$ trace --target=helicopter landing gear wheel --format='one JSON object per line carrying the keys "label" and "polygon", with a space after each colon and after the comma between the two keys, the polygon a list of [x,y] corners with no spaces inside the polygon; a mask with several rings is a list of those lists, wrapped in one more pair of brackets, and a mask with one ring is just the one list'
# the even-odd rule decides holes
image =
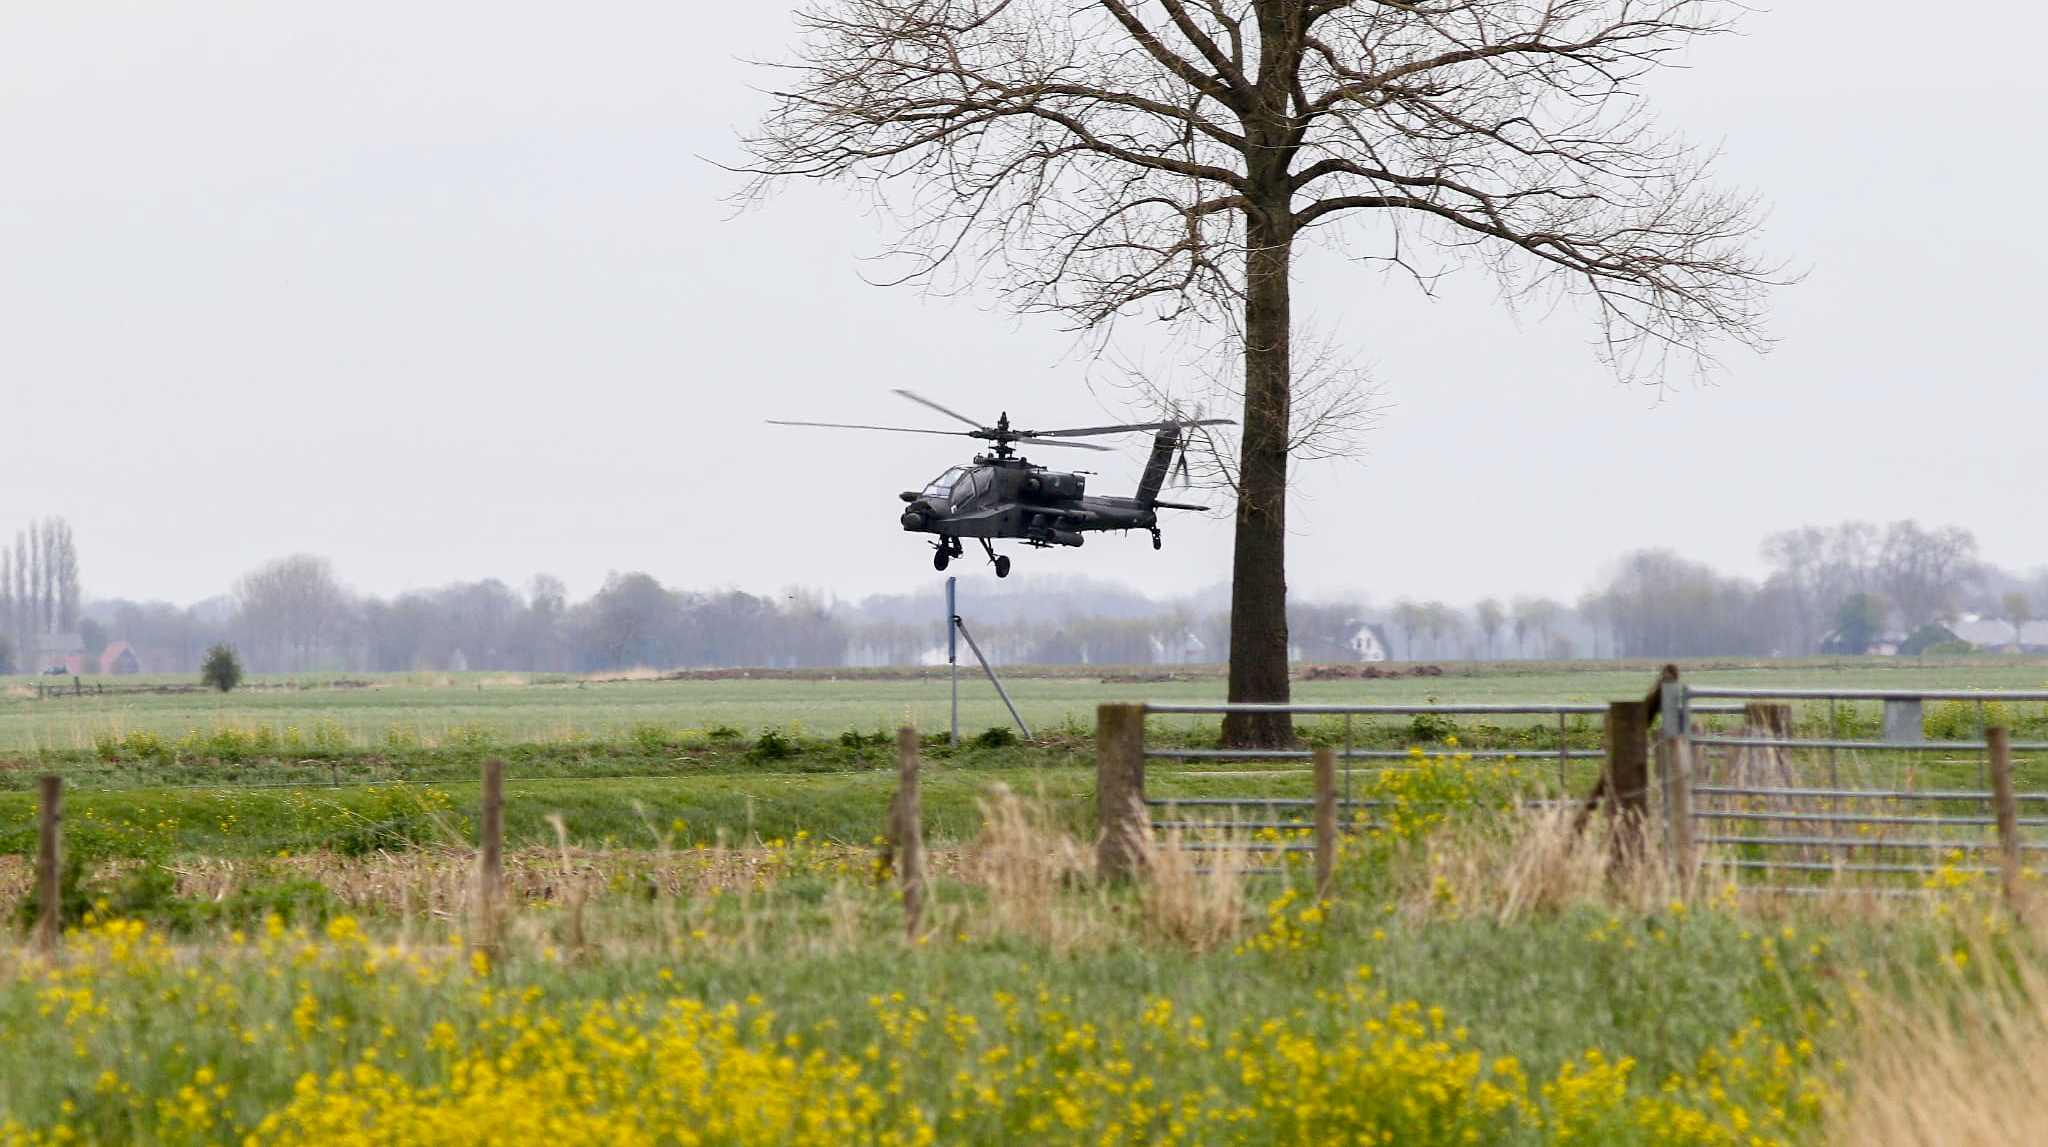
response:
{"label": "helicopter landing gear wheel", "polygon": [[1161,532],[1157,527],[1151,529],[1152,546],[1156,550],[1160,550],[1163,544]]}
{"label": "helicopter landing gear wheel", "polygon": [[950,552],[942,546],[934,552],[933,568],[938,571],[943,571],[948,567],[951,556]]}
{"label": "helicopter landing gear wheel", "polygon": [[1008,556],[996,554],[991,539],[981,537],[980,541],[987,556],[994,567],[998,578],[1006,578],[1010,569],[1010,560]]}

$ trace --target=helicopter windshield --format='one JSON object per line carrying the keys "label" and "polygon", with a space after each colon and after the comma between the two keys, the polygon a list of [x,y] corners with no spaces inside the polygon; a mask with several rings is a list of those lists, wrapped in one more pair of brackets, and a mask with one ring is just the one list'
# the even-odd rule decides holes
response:
{"label": "helicopter windshield", "polygon": [[955,486],[967,471],[962,467],[954,467],[947,470],[925,487],[922,495],[928,498],[949,499]]}

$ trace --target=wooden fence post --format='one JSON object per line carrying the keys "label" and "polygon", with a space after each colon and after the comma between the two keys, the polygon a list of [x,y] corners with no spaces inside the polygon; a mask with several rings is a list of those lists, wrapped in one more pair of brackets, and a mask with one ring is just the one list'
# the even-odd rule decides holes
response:
{"label": "wooden fence post", "polygon": [[1337,812],[1336,757],[1334,749],[1326,746],[1315,749],[1313,756],[1315,794],[1314,799],[1314,850],[1317,899],[1326,902],[1330,900],[1337,844]]}
{"label": "wooden fence post", "polygon": [[1989,760],[1989,771],[1993,792],[1996,826],[2000,849],[2000,871],[2003,890],[2009,907],[2016,913],[2025,915],[2026,890],[2023,883],[2023,869],[2018,826],[2017,803],[2012,779],[2009,731],[2005,726],[1992,726],[1985,729]]}
{"label": "wooden fence post", "polygon": [[493,758],[483,761],[478,890],[478,912],[474,948],[490,955],[494,954],[498,936],[498,911],[502,878],[503,801],[503,760]]}
{"label": "wooden fence post", "polygon": [[62,778],[56,774],[41,777],[38,829],[38,848],[35,875],[39,909],[35,932],[35,944],[46,954],[55,954],[61,931],[61,804]]}
{"label": "wooden fence post", "polygon": [[1618,863],[1633,864],[1642,858],[1644,825],[1648,809],[1648,706],[1643,700],[1610,702],[1605,727],[1606,752],[1605,773],[1606,787],[1615,821],[1615,856]]}
{"label": "wooden fence post", "polygon": [[892,806],[892,815],[895,821],[899,880],[904,902],[906,935],[914,941],[921,933],[927,888],[921,830],[921,802],[919,788],[919,739],[915,727],[905,726],[898,729],[899,788]]}
{"label": "wooden fence post", "polygon": [[1096,731],[1097,771],[1097,864],[1099,877],[1106,880],[1127,878],[1142,864],[1149,831],[1144,803],[1144,706],[1138,703],[1100,703]]}

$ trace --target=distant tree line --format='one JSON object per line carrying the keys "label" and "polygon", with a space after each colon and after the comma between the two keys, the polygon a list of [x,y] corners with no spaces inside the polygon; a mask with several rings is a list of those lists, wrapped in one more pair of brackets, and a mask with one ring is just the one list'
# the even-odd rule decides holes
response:
{"label": "distant tree line", "polygon": [[2004,619],[2015,637],[2048,589],[2048,576],[2020,577],[1983,562],[1974,535],[1958,526],[1928,528],[1904,519],[1883,526],[1859,521],[1782,531],[1765,538],[1760,551],[1768,571],[1762,580],[1727,574],[1663,548],[1632,551],[1613,563],[1598,586],[1569,607],[1548,598],[1485,599],[1463,609],[1436,601],[1399,600],[1382,618],[1394,648],[1402,658],[1560,659],[1581,656],[1626,658],[1854,654],[1878,651],[1916,653],[1954,638],[1948,627],[1969,616]]}
{"label": "distant tree line", "polygon": [[[98,601],[81,606],[76,552],[64,522],[49,518],[0,549],[0,637],[18,670],[35,671],[26,658],[72,627],[71,646],[91,661],[112,641],[125,641],[147,672],[192,672],[215,643],[232,644],[251,673],[489,670],[588,673],[634,668],[851,667],[932,664],[943,661],[946,633],[939,589],[846,602],[801,587],[770,594],[670,587],[645,572],[614,574],[589,598],[572,602],[561,580],[543,574],[517,589],[495,578],[384,597],[351,593],[325,558],[301,554],[272,561],[238,579],[230,594],[185,608],[158,602]],[[1882,526],[1861,522],[1784,531],[1765,538],[1760,551],[1767,571],[1761,579],[1730,575],[1661,548],[1626,553],[1572,606],[1541,595],[1486,599],[1467,605],[1405,599],[1377,608],[1365,598],[1288,604],[1290,650],[1297,661],[1342,662],[1377,656],[1406,661],[1747,656],[1923,650],[1953,637],[1947,627],[1968,616],[2004,619],[2015,643],[2048,591],[2048,575],[2016,576],[1984,563],[1968,530],[1898,521]],[[998,594],[971,588],[962,607],[985,654],[1003,664],[1169,665],[1222,662],[1229,654],[1228,616],[1221,593],[1163,602],[1121,586],[1081,579],[1007,583]]]}

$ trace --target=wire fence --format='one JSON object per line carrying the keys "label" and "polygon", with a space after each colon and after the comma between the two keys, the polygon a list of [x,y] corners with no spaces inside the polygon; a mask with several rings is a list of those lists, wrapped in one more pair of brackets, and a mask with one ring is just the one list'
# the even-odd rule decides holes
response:
{"label": "wire fence", "polygon": [[[1334,758],[1336,791],[1332,794],[1338,832],[1345,834],[1384,832],[1395,826],[1388,815],[1396,811],[1427,817],[1471,803],[1458,798],[1377,795],[1380,777],[1444,760],[1529,765],[1528,783],[1514,798],[1523,807],[1555,807],[1578,803],[1564,795],[1577,772],[1594,773],[1607,759],[1600,726],[1610,707],[1602,703],[1537,701],[1492,703],[1146,703],[1144,716],[1229,715],[1235,713],[1279,713],[1319,720],[1330,743],[1313,749],[1239,748],[1149,745],[1141,752],[1144,765],[1237,763],[1268,766],[1275,778],[1327,751]],[[1312,854],[1317,846],[1311,839],[1316,796],[1224,797],[1146,794],[1146,830],[1156,846],[1196,852],[1242,851],[1270,858]],[[1362,726],[1361,718],[1409,718],[1412,730],[1428,734],[1385,744],[1386,725]],[[1511,747],[1464,743],[1458,735],[1515,732],[1520,743]],[[1445,722],[1458,716],[1511,720],[1508,726],[1459,727]],[[1272,875],[1286,870],[1284,864],[1247,865],[1239,871]],[[1741,706],[1701,705],[1704,713],[1740,713]]]}
{"label": "wire fence", "polygon": [[[1342,704],[1147,704],[1146,716],[1285,712],[1298,719],[1320,720],[1328,745],[1317,749],[1245,749],[1147,744],[1141,766],[1210,768],[1229,762],[1265,768],[1277,787],[1319,752],[1330,752],[1337,767],[1334,803],[1339,833],[1386,830],[1395,811],[1449,811],[1475,803],[1470,795],[1390,798],[1370,779],[1453,753],[1461,763],[1541,765],[1547,784],[1532,775],[1510,803],[1524,807],[1633,807],[1664,824],[1665,857],[1690,872],[1716,867],[1746,891],[1796,895],[1835,890],[1880,895],[1918,895],[2000,877],[2012,893],[2048,852],[2048,767],[2048,740],[2013,740],[2002,721],[2029,705],[2048,705],[2048,690],[1753,688],[1690,685],[1669,670],[1644,700],[1606,703]],[[1235,847],[1268,860],[1250,871],[1282,871],[1290,854],[1309,854],[1314,795],[1211,796],[1153,792],[1144,794],[1142,831],[1159,846],[1209,852]],[[1429,731],[1431,718],[1511,719],[1524,735],[1516,745],[1467,745],[1426,737],[1388,745],[1385,717],[1407,717]],[[1931,702],[1974,707],[1978,716],[1960,736],[1950,713],[1936,737]],[[1527,733],[1555,720],[1554,733],[1539,745]],[[1582,725],[1600,720],[1600,744],[1589,744]],[[2029,730],[2048,729],[2045,710]],[[1653,738],[1657,768],[1647,767]],[[1366,720],[1374,736],[1359,741]]]}
{"label": "wire fence", "polygon": [[[1692,860],[1719,865],[1756,890],[1798,894],[1820,890],[1887,895],[1923,894],[1999,877],[2013,896],[2048,846],[2048,778],[2026,755],[2048,754],[2048,742],[2011,740],[2010,729],[1993,721],[2016,716],[2024,704],[2048,702],[2048,690],[1980,691],[1905,687],[1881,689],[1700,687],[1680,681],[1663,686],[1670,762],[1664,781],[1667,815],[1685,823],[1673,836],[1699,850]],[[1930,702],[1957,703],[1977,710],[1972,736],[1929,738],[1925,706]],[[1742,703],[1744,714],[1740,729],[1701,728],[1699,699]],[[1843,705],[1882,708],[1869,736],[1838,736]]]}

